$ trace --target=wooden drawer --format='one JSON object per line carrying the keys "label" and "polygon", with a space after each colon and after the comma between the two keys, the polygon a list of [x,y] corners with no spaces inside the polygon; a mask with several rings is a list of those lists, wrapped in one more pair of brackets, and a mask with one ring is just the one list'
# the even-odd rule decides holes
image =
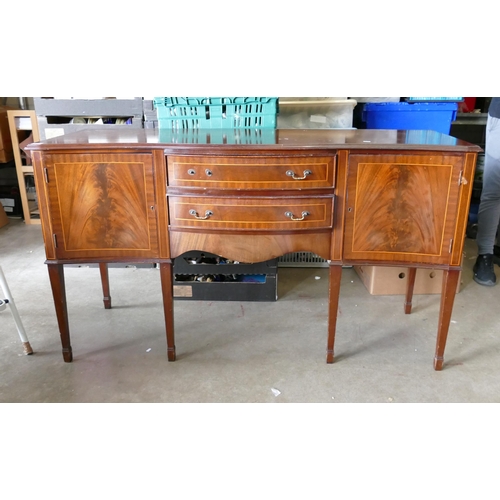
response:
{"label": "wooden drawer", "polygon": [[248,157],[226,156],[171,156],[167,157],[168,169],[168,185],[175,187],[191,187],[229,189],[285,189],[330,188],[334,186],[335,175],[336,157],[332,156],[306,156],[274,157],[252,156]]}
{"label": "wooden drawer", "polygon": [[262,198],[246,198],[184,197],[169,197],[170,227],[177,228],[230,229],[263,230],[281,230],[290,231],[304,229],[332,228],[333,197],[313,198],[292,198],[284,199]]}

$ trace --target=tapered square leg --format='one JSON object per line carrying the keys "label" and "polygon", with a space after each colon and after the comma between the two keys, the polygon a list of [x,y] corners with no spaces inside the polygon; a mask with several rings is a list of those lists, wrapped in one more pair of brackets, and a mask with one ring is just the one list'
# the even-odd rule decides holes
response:
{"label": "tapered square leg", "polygon": [[65,362],[71,362],[73,359],[72,350],[70,342],[70,336],[66,297],[64,273],[64,268],[62,264],[53,264],[49,263],[48,266],[49,277],[51,285],[54,302],[61,340],[63,358]]}
{"label": "tapered square leg", "polygon": [[445,270],[443,274],[442,288],[439,318],[434,365],[435,370],[441,370],[444,362],[444,354],[451,317],[452,311],[457,289],[460,272],[459,270]]}
{"label": "tapered square leg", "polygon": [[326,363],[333,363],[334,359],[334,347],[339,298],[342,270],[342,266],[337,264],[329,264],[329,295],[328,318],[328,328],[327,351]]}
{"label": "tapered square leg", "polygon": [[175,361],[176,357],[174,329],[173,306],[173,266],[172,262],[162,262],[160,265],[160,271],[163,300],[165,320],[167,345],[167,355],[169,361]]}
{"label": "tapered square leg", "polygon": [[99,267],[100,273],[103,292],[103,301],[105,309],[111,309],[111,300],[110,291],[109,276],[108,267],[107,263],[99,263]]}
{"label": "tapered square leg", "polygon": [[416,273],[416,268],[408,268],[408,276],[404,309],[405,314],[410,314],[412,309],[412,302]]}

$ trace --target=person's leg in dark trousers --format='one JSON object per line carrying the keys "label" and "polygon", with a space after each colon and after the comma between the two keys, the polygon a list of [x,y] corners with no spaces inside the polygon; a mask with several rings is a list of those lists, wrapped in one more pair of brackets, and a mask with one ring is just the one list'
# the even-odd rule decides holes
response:
{"label": "person's leg in dark trousers", "polygon": [[[474,280],[481,285],[492,286],[496,284],[496,278],[494,270],[494,260],[500,261],[500,247],[495,248],[496,239],[500,221],[500,119],[488,115],[486,133],[485,158],[483,178],[483,184],[478,215],[478,229],[476,241],[478,249],[478,257],[474,269]],[[499,255],[495,259],[495,249]]]}

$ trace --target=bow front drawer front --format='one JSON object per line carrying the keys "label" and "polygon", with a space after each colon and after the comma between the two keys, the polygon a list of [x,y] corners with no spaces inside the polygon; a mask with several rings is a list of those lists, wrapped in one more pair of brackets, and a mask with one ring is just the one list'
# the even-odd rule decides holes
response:
{"label": "bow front drawer front", "polygon": [[289,198],[285,200],[268,198],[249,198],[245,199],[231,198],[187,197],[169,197],[170,223],[171,228],[203,228],[203,230],[218,229],[235,230],[239,229],[254,230],[288,231],[310,229],[332,228],[333,197],[315,198]]}
{"label": "bow front drawer front", "polygon": [[253,157],[240,157],[236,156],[222,157],[198,156],[168,156],[168,186],[175,187],[233,189],[290,189],[329,188],[334,187],[336,156],[325,156]]}

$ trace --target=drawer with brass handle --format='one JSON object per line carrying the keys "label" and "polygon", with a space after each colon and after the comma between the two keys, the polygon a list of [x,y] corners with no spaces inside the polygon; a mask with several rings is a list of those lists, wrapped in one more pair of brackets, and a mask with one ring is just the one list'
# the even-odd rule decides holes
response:
{"label": "drawer with brass handle", "polygon": [[334,187],[335,171],[335,155],[327,156],[247,157],[230,156],[226,157],[168,156],[167,160],[168,164],[168,185],[172,187],[178,187],[230,189],[293,189],[326,188]]}
{"label": "drawer with brass handle", "polygon": [[271,198],[222,198],[169,196],[170,226],[174,228],[231,229],[270,230],[291,230],[328,228],[332,227],[333,207],[333,197],[275,199]]}

